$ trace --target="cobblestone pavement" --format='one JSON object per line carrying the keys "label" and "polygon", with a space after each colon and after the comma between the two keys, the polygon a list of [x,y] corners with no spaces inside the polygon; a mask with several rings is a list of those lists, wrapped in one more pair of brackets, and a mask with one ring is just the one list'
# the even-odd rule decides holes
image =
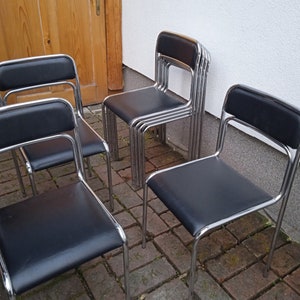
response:
{"label": "cobblestone pavement", "polygon": [[[195,299],[300,299],[300,245],[292,241],[282,233],[279,239],[268,278],[263,277],[262,272],[274,228],[269,220],[259,213],[253,213],[212,232],[199,242],[198,269],[198,277],[195,287],[196,294]],[[179,299],[187,299],[187,274],[190,264],[191,244],[192,238],[169,211],[150,193],[148,217],[148,240],[146,249],[142,249],[141,240],[142,190],[133,190],[130,177],[130,165],[127,127],[121,121],[118,125],[120,138],[120,161],[112,162],[113,184],[115,199],[114,216],[123,227],[128,237],[130,249],[130,280],[132,299]],[[122,257],[121,252],[114,251],[102,257],[87,263],[75,270],[70,271],[24,294],[20,299],[28,300],[41,299],[124,299]],[[182,156],[167,146],[160,143],[148,135],[146,143],[147,172],[184,162]],[[0,186],[1,206],[21,198],[10,154],[0,155]],[[40,192],[66,184],[74,179],[72,163],[37,173],[37,187]],[[107,202],[108,196],[106,177],[106,165],[102,157],[96,156],[92,158],[93,175],[87,179],[89,183],[103,201]],[[90,124],[102,135],[100,105],[92,107],[92,112],[88,111],[87,118]],[[31,192],[28,178],[23,165],[22,170],[28,194]],[[0,299],[6,299],[6,295],[1,287]]]}

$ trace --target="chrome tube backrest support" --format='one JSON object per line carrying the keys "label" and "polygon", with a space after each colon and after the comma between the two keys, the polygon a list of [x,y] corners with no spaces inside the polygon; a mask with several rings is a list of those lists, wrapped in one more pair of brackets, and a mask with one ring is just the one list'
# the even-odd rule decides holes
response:
{"label": "chrome tube backrest support", "polygon": [[[0,153],[34,143],[59,138],[64,138],[70,141],[73,149],[75,163],[78,176],[82,181],[83,175],[83,166],[81,148],[77,124],[77,120],[74,114],[72,105],[67,100],[60,98],[48,98],[50,99],[38,100],[24,103],[5,106],[0,108]],[[75,140],[71,135],[64,133],[67,131],[74,131]]]}
{"label": "chrome tube backrest support", "polygon": [[298,166],[300,155],[300,111],[296,108],[274,97],[262,92],[243,85],[234,85],[227,93],[223,106],[217,144],[216,155],[219,155],[222,151],[228,124],[233,121],[238,123],[262,135],[281,148],[288,155],[288,161],[280,191],[278,196],[279,198],[288,196]]}
{"label": "chrome tube backrest support", "polygon": [[0,91],[7,93],[2,98],[5,103],[9,95],[18,92],[20,92],[35,88],[39,88],[47,86],[61,85],[62,83],[70,80],[74,81],[72,88],[74,92],[74,97],[76,108],[81,114],[83,113],[78,75],[75,62],[72,57],[64,54],[58,54],[54,55],[50,55],[31,57],[19,59],[4,61],[0,63]]}

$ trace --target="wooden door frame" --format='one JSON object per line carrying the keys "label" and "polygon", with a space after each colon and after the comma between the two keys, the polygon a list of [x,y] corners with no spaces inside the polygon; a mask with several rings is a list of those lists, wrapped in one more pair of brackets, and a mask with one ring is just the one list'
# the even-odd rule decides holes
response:
{"label": "wooden door frame", "polygon": [[105,11],[106,33],[106,42],[107,72],[107,81],[109,90],[121,90],[123,87],[122,60],[122,5],[121,0],[105,0]]}

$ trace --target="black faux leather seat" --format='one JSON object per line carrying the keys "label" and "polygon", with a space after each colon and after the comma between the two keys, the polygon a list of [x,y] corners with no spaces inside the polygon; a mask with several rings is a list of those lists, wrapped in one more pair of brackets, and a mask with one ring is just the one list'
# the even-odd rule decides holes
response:
{"label": "black faux leather seat", "polygon": [[[150,128],[155,126],[159,126],[158,135],[161,141],[165,143],[166,137],[165,125],[170,122],[191,116],[189,135],[189,159],[194,159],[200,156],[201,133],[202,121],[204,110],[205,95],[207,74],[210,60],[209,52],[197,41],[188,37],[174,33],[164,31],[159,34],[157,39],[155,55],[155,81],[153,86],[134,90],[109,96],[103,101],[103,121],[105,137],[109,145],[113,159],[119,159],[116,115],[129,125],[130,137],[130,150],[131,162],[132,182],[135,187],[142,187],[145,177],[144,133]],[[190,74],[189,99],[179,97],[169,90],[169,69],[177,69],[186,71]]]}
{"label": "black faux leather seat", "polygon": [[[42,88],[59,86],[71,88],[75,106],[75,112],[78,120],[79,130],[83,152],[83,155],[86,159],[89,167],[89,157],[96,154],[104,154],[106,156],[109,196],[111,209],[113,209],[112,183],[109,148],[105,140],[93,130],[89,124],[84,119],[79,80],[75,63],[73,59],[67,55],[60,54],[56,55],[50,55],[5,61],[0,63],[0,91],[6,92],[2,98],[3,105],[7,104],[9,97],[28,91],[32,94],[40,92]],[[26,162],[26,166],[30,177],[33,193],[37,194],[34,177],[34,172],[69,162],[73,160],[71,148],[68,143],[57,141],[52,144],[47,143],[32,145],[23,147],[21,150]],[[23,185],[22,178],[19,173],[19,181],[24,193],[25,193]],[[15,163],[17,167],[17,161],[15,158]],[[56,90],[56,95],[60,92]]]}
{"label": "black faux leather seat", "polygon": [[[276,229],[271,246],[265,273],[269,270],[275,246],[278,233],[281,227],[282,220],[295,173],[299,162],[300,150],[300,111],[275,98],[245,86],[237,85],[229,89],[223,107],[216,153],[211,156],[185,163],[168,169],[155,172],[147,179],[144,191],[143,232],[143,248],[146,244],[147,204],[148,187],[150,187],[157,196],[178,219],[194,238],[190,271],[189,292],[192,299],[194,287],[197,252],[197,245],[200,238],[210,230],[242,216],[266,207],[282,200],[281,210],[278,217]],[[281,188],[277,195],[271,195],[253,183],[226,163],[220,156],[222,150],[227,128],[229,122],[236,122],[242,124],[250,129],[258,132],[277,144],[287,155],[288,161]]]}
{"label": "black faux leather seat", "polygon": [[[0,108],[0,153],[17,148],[33,140],[43,143],[45,139],[48,143],[57,140],[57,135],[67,143],[73,143],[74,156],[78,180],[71,184],[45,193],[33,196],[15,204],[10,205],[0,209],[0,249],[1,257],[0,264],[5,287],[11,299],[20,294],[66,271],[79,266],[85,262],[122,246],[124,253],[124,267],[126,299],[130,299],[128,279],[128,250],[126,236],[123,230],[108,211],[100,200],[83,179],[81,150],[76,121],[72,106],[66,101],[62,99],[51,99],[47,100],[30,102],[23,104],[7,106]],[[63,133],[75,130],[71,136]],[[42,122],[43,126],[37,126]]]}

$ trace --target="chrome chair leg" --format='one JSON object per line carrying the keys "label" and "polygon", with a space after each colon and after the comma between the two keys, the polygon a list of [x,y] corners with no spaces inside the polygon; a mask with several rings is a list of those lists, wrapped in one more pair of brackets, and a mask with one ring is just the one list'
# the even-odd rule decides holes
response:
{"label": "chrome chair leg", "polygon": [[22,175],[21,174],[19,165],[17,155],[15,150],[12,150],[11,152],[15,167],[17,175],[17,177],[19,184],[23,197],[26,197],[26,193],[24,183],[22,179]]}
{"label": "chrome chair leg", "polygon": [[273,236],[270,249],[268,256],[267,261],[263,275],[265,276],[263,277],[267,277],[271,266],[271,264],[274,254],[277,239],[280,232],[284,214],[285,212],[288,200],[288,194],[282,201],[282,203],[277,220],[274,234],[273,235]]}
{"label": "chrome chair leg", "polygon": [[123,245],[123,259],[124,277],[124,284],[126,296],[126,300],[130,300],[130,293],[129,276],[129,256],[128,245],[127,240]]}
{"label": "chrome chair leg", "polygon": [[111,166],[110,155],[109,151],[106,151],[106,157],[107,173],[108,183],[109,195],[110,207],[111,211],[114,211],[114,201],[113,197],[112,182],[112,177]]}
{"label": "chrome chair leg", "polygon": [[148,186],[145,182],[144,184],[143,191],[143,211],[142,228],[142,248],[145,248],[146,246],[146,241],[147,223],[147,212],[148,190]]}
{"label": "chrome chair leg", "polygon": [[198,249],[197,250],[198,243],[200,239],[200,234],[199,236],[195,238],[193,244],[191,260],[191,264],[189,276],[189,294],[188,299],[192,300],[193,298],[195,282],[197,278],[196,273],[197,275],[197,265],[196,265]]}
{"label": "chrome chair leg", "polygon": [[36,196],[38,194],[37,191],[36,185],[35,183],[34,174],[31,169],[31,167],[27,166],[27,169],[29,177],[32,190],[33,195]]}

